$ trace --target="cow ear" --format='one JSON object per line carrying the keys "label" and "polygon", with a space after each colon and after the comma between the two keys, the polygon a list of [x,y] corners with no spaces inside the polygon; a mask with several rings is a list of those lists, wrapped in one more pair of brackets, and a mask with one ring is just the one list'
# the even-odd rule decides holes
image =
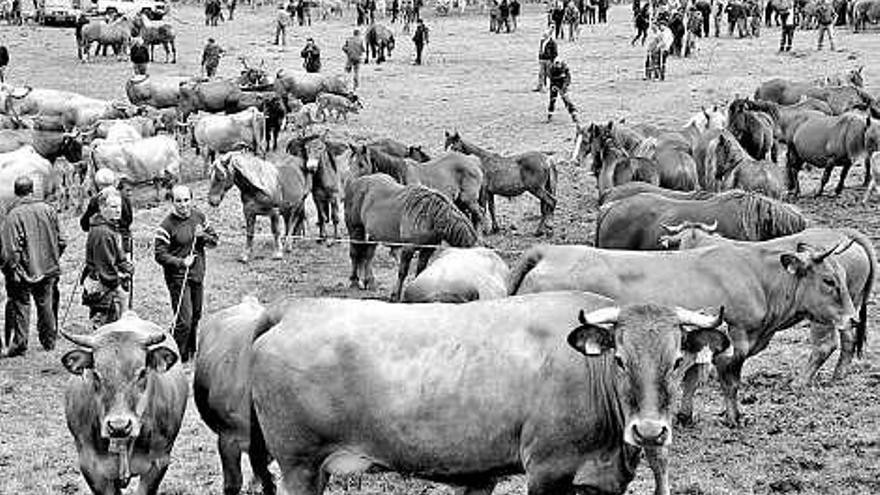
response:
{"label": "cow ear", "polygon": [[587,356],[598,356],[615,347],[613,329],[598,325],[586,324],[578,327],[570,333],[567,339],[569,345],[579,352]]}
{"label": "cow ear", "polygon": [[780,256],[780,261],[782,265],[790,274],[798,276],[803,276],[806,272],[808,265],[806,261],[802,257],[795,253],[785,253]]}
{"label": "cow ear", "polygon": [[160,372],[164,372],[171,368],[178,360],[178,354],[166,346],[161,346],[149,350],[147,353],[147,366],[152,369],[156,370]]}
{"label": "cow ear", "polygon": [[76,349],[68,352],[60,359],[65,368],[72,374],[81,375],[85,369],[93,368],[94,364],[92,352],[81,349]]}
{"label": "cow ear", "polygon": [[695,362],[699,364],[707,364],[711,362],[712,357],[729,349],[731,344],[730,338],[721,326],[717,329],[707,329],[685,330],[683,334],[681,346],[683,352],[691,354],[695,356]]}

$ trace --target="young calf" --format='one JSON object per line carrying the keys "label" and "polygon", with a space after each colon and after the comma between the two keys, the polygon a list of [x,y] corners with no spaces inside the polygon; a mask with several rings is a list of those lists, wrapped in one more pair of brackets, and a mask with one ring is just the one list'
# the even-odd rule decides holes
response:
{"label": "young calf", "polygon": [[363,109],[363,105],[356,95],[349,97],[328,93],[322,93],[317,96],[316,102],[319,110],[325,120],[332,114],[335,120],[342,118],[347,122],[349,113],[359,113],[359,109]]}

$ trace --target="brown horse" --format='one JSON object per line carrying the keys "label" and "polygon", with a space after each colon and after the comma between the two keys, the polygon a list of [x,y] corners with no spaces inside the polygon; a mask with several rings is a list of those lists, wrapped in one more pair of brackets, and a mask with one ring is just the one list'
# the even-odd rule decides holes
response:
{"label": "brown horse", "polygon": [[775,162],[776,156],[776,151],[774,139],[774,120],[764,112],[749,110],[748,100],[739,98],[733,100],[729,106],[728,119],[728,129],[742,145],[746,152],[755,159],[762,160],[770,156]]}
{"label": "brown horse", "polygon": [[351,239],[350,254],[352,265],[351,286],[363,289],[373,288],[375,284],[371,266],[377,243],[382,242],[400,246],[398,278],[390,299],[395,302],[400,299],[403,283],[407,276],[412,258],[417,250],[419,255],[416,273],[422,273],[437,246],[443,241],[455,247],[470,247],[475,245],[478,239],[477,232],[466,217],[441,193],[420,185],[400,185],[391,177],[385,174],[372,174],[350,179],[345,185],[345,221]]}
{"label": "brown horse", "polygon": [[513,156],[505,156],[489,151],[462,139],[459,132],[445,133],[445,148],[476,156],[480,159],[480,164],[484,173],[484,181],[483,194],[489,210],[491,221],[491,232],[495,233],[500,231],[496,217],[494,196],[498,195],[509,198],[518,197],[527,191],[540,201],[541,219],[535,232],[536,236],[552,233],[552,218],[556,205],[557,170],[554,163],[545,153],[535,152],[528,152]]}
{"label": "brown horse", "polygon": [[859,87],[845,85],[841,86],[834,86],[818,87],[809,83],[799,83],[777,78],[764,83],[755,91],[754,100],[772,101],[781,105],[790,105],[798,103],[805,96],[825,101],[831,108],[835,115],[839,115],[847,111],[856,109],[865,110],[871,110],[875,115],[880,114],[880,107],[874,97]]}
{"label": "brown horse", "polygon": [[312,196],[317,212],[317,223],[320,239],[325,241],[326,237],[325,225],[332,220],[333,226],[333,239],[338,238],[340,178],[340,171],[334,154],[330,151],[324,135],[313,134],[305,136],[292,138],[287,144],[287,153],[302,160],[305,164],[305,168],[311,180],[311,188]]}
{"label": "brown horse", "polygon": [[[308,191],[306,176],[300,165],[287,161],[277,165],[243,151],[236,151],[223,154],[215,160],[212,166],[208,202],[213,207],[219,206],[228,190],[234,185],[239,188],[246,224],[246,247],[240,258],[240,262],[247,263],[252,256],[254,234],[257,216],[269,216],[275,243],[274,259],[283,258],[283,244],[279,221],[284,220],[284,236],[289,238],[291,231],[297,231],[302,225],[304,218],[304,201]],[[287,250],[291,247],[288,241]],[[293,160],[291,156],[286,159]]]}
{"label": "brown horse", "polygon": [[366,145],[390,155],[399,157],[412,159],[419,162],[426,162],[432,159],[423,149],[420,145],[407,145],[393,139],[387,138],[382,138],[369,143]]}
{"label": "brown horse", "polygon": [[608,136],[603,139],[602,145],[596,148],[596,156],[593,162],[593,173],[597,179],[598,192],[600,196],[613,187],[634,181],[639,181],[659,185],[660,180],[658,166],[653,160],[642,157],[632,157],[616,144],[612,137]]}
{"label": "brown horse", "polygon": [[703,200],[680,200],[668,198],[655,194],[640,194],[603,205],[599,213],[595,238],[597,247],[616,249],[645,250],[661,249],[659,242],[661,236],[667,233],[662,225],[672,225],[687,221],[710,223],[717,221],[719,234],[733,239],[759,241],[765,240],[801,231],[807,226],[806,219],[795,207],[784,202],[746,191],[734,190],[723,192]]}
{"label": "brown horse", "polygon": [[477,229],[483,221],[483,212],[480,202],[480,194],[483,183],[483,173],[478,159],[456,152],[452,152],[427,162],[422,163],[412,160],[389,155],[367,145],[352,145],[351,173],[356,177],[376,173],[386,173],[402,185],[423,185],[443,193],[471,218]]}
{"label": "brown horse", "polygon": [[800,193],[798,174],[803,164],[808,163],[825,169],[816,196],[821,195],[834,167],[843,166],[835,193],[839,195],[843,189],[846,177],[852,165],[856,163],[865,163],[866,169],[864,185],[868,185],[871,179],[870,168],[866,162],[871,153],[880,149],[880,126],[872,122],[872,118],[853,113],[837,116],[822,116],[808,119],[797,128],[789,144],[786,165],[789,191],[796,196]]}
{"label": "brown horse", "polygon": [[755,192],[777,199],[781,197],[785,190],[784,175],[782,170],[777,167],[775,163],[767,160],[757,160],[748,155],[740,144],[731,133],[724,131],[719,135],[716,150],[716,178],[724,190],[739,189]]}
{"label": "brown horse", "polygon": [[715,196],[713,192],[701,190],[695,191],[681,191],[664,188],[644,182],[632,182],[615,187],[599,197],[599,206],[640,194],[645,193],[655,194],[669,198],[683,200],[689,200],[706,199]]}

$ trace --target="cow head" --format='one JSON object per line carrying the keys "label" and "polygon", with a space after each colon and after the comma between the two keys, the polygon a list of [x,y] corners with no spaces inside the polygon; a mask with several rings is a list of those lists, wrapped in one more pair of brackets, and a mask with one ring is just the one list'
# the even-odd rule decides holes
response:
{"label": "cow head", "polygon": [[672,410],[684,372],[693,364],[709,361],[712,356],[726,350],[731,345],[727,333],[720,328],[723,316],[723,307],[715,317],[681,308],[672,308],[650,304],[638,304],[629,306],[603,308],[585,315],[582,310],[579,315],[580,325],[569,334],[568,343],[575,349],[588,357],[612,354],[617,368],[615,379],[625,417],[624,442],[639,447],[653,448],[667,446],[672,440]]}
{"label": "cow head", "polygon": [[125,440],[138,437],[145,420],[144,415],[152,399],[151,395],[157,375],[165,372],[178,361],[178,353],[173,343],[165,345],[166,334],[156,325],[141,319],[129,311],[120,320],[100,328],[95,335],[70,335],[62,331],[62,335],[81,348],[67,352],[62,358],[62,363],[68,371],[83,378],[92,387],[95,411],[99,424],[100,436],[105,439]]}
{"label": "cow head", "polygon": [[74,163],[82,161],[83,157],[83,138],[80,132],[76,128],[72,132],[63,134],[61,140],[60,153],[69,163]]}
{"label": "cow head", "polygon": [[218,207],[222,201],[226,193],[234,184],[233,158],[237,152],[229,152],[217,157],[211,167],[210,184],[208,198],[208,203],[213,207]]}
{"label": "cow head", "polygon": [[804,243],[799,243],[795,252],[782,253],[779,259],[783,268],[794,283],[794,287],[787,289],[794,293],[794,303],[787,303],[797,312],[809,315],[810,319],[818,323],[833,325],[839,329],[848,328],[856,314],[846,282],[845,273],[839,263],[829,255],[842,253],[852,245],[855,240],[845,241],[826,249],[816,249]]}

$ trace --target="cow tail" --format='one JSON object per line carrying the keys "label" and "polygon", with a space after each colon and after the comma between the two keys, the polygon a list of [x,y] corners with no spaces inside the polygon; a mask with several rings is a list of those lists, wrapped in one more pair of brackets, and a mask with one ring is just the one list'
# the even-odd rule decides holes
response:
{"label": "cow tail", "polygon": [[859,317],[856,326],[855,352],[857,357],[861,358],[864,352],[864,348],[867,341],[867,323],[868,319],[867,310],[868,302],[872,293],[876,275],[877,256],[871,241],[858,231],[847,229],[847,235],[857,243],[863,250],[868,260],[868,275],[861,294],[862,298],[859,310]]}
{"label": "cow tail", "polygon": [[512,269],[508,278],[507,289],[508,296],[517,294],[523,281],[528,274],[542,261],[545,256],[545,250],[543,246],[535,246],[524,253]]}

